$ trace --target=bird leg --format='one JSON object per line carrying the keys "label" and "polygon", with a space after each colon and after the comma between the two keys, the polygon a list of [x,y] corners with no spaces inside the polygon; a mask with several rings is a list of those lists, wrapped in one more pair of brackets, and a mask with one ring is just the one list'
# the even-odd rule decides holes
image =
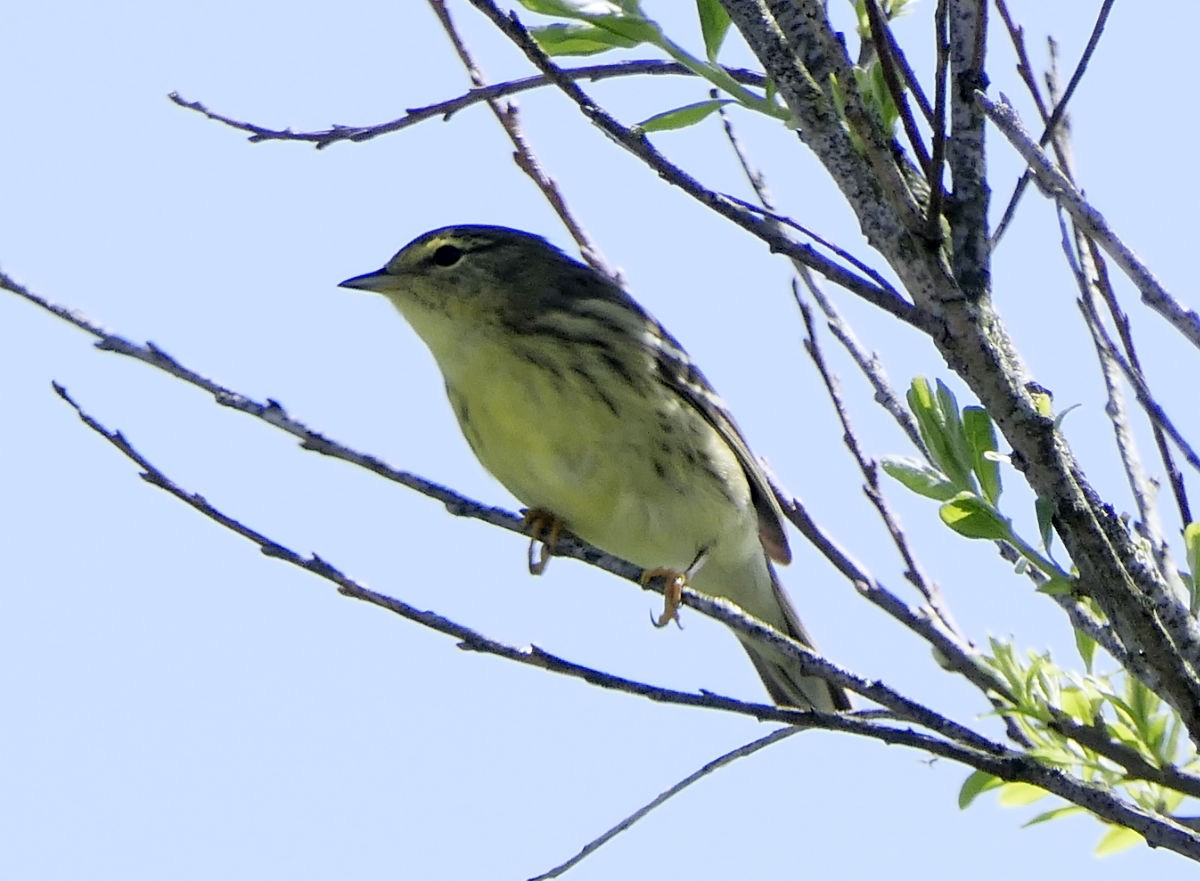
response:
{"label": "bird leg", "polygon": [[645,570],[640,579],[644,588],[655,578],[665,579],[664,596],[664,610],[657,619],[652,619],[654,626],[660,629],[672,621],[682,629],[679,617],[679,609],[682,603],[682,590],[688,583],[689,579],[697,573],[707,559],[709,550],[705,548],[698,552],[690,566],[683,572],[667,567],[657,567]]}
{"label": "bird leg", "polygon": [[641,582],[644,587],[648,586],[649,582],[656,578],[661,578],[665,580],[664,592],[664,609],[657,619],[652,619],[655,627],[660,629],[673,621],[681,627],[679,619],[679,609],[682,602],[682,590],[687,582],[687,574],[667,567],[658,567],[642,571]]}
{"label": "bird leg", "polygon": [[[543,574],[553,554],[553,550],[564,527],[563,521],[550,512],[535,507],[523,511],[522,529],[531,536],[527,557],[529,573],[535,575]],[[540,542],[541,547],[535,557],[535,550]]]}

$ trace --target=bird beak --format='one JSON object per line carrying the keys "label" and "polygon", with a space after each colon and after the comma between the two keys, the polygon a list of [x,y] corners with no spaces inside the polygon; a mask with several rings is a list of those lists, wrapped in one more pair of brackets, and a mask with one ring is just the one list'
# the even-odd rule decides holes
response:
{"label": "bird beak", "polygon": [[339,283],[338,287],[376,292],[381,291],[390,286],[389,282],[395,278],[382,269],[377,271],[350,278]]}

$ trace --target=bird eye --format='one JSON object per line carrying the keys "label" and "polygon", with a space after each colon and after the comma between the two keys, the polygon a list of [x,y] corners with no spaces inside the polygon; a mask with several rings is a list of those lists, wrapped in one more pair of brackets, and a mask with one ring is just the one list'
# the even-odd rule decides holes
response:
{"label": "bird eye", "polygon": [[438,266],[447,267],[452,266],[460,260],[463,254],[462,249],[453,245],[445,244],[438,247],[432,254],[432,262]]}

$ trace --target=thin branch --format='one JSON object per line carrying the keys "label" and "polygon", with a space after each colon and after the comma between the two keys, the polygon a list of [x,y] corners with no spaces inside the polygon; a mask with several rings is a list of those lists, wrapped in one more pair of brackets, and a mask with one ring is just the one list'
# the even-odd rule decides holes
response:
{"label": "thin branch", "polygon": [[503,13],[491,0],[469,0],[513,42],[540,71],[577,105],[581,113],[616,143],[640,159],[663,179],[686,192],[702,204],[746,230],[770,246],[771,250],[799,260],[831,280],[908,324],[921,328],[923,314],[911,304],[816,254],[783,234],[772,224],[762,219],[727,197],[710,189],[669,161],[652,145],[645,135],[619,123],[596,103],[543,52],[514,14]]}
{"label": "thin branch", "polygon": [[[991,292],[991,253],[988,236],[991,193],[986,164],[986,120],[979,105],[971,99],[972,91],[987,87],[986,60],[988,9],[987,0],[949,0],[944,24],[949,60],[949,88],[945,91],[949,129],[945,150],[947,170],[953,185],[946,197],[945,215],[949,229],[948,256],[958,290],[971,303],[979,302]],[[932,232],[931,223],[927,220],[926,231]],[[933,241],[941,241],[940,230]]]}
{"label": "thin branch", "polygon": [[850,326],[843,318],[830,299],[810,275],[801,274],[806,286],[825,316],[827,327],[855,362],[874,390],[874,400],[888,412],[919,453],[928,459],[929,455],[912,414],[907,408],[901,396],[897,394],[878,355],[865,349]]}
{"label": "thin branch", "polygon": [[[973,659],[974,648],[959,631],[941,597],[940,592],[925,579],[905,537],[887,507],[878,484],[873,465],[869,466],[857,451],[858,445],[845,415],[845,408],[817,346],[811,311],[800,299],[799,290],[793,282],[793,296],[800,307],[810,334],[806,343],[831,394],[856,458],[869,483],[868,495],[876,505],[909,570],[908,576],[931,606],[915,611],[859,567],[849,579],[860,594],[929,642],[946,660],[947,666],[963,675],[987,696],[991,691],[1012,700],[1006,687]],[[726,136],[766,215],[782,223],[791,223],[790,219],[777,215],[763,175],[752,165],[727,115],[721,109],[720,114]],[[899,414],[898,421],[909,426],[917,449],[925,450],[918,431],[909,414],[899,404],[877,360],[874,367],[862,358],[856,360],[877,390],[877,398],[889,410],[888,399]],[[819,297],[828,313],[833,310],[806,266],[797,265],[796,269],[812,292]],[[1029,745],[1013,722],[1005,716],[1005,724],[1010,736],[1023,745]],[[846,326],[847,340],[856,352],[857,342]],[[823,542],[817,548],[826,554],[833,545]],[[795,508],[800,504],[793,499],[786,507]],[[839,557],[827,556],[837,566]]]}
{"label": "thin branch", "polygon": [[932,156],[928,174],[930,186],[930,198],[926,213],[925,240],[932,242],[940,240],[945,194],[943,185],[946,151],[946,121],[947,103],[946,84],[949,67],[950,47],[948,29],[948,0],[939,0],[935,12],[937,56],[935,75],[935,106],[931,121],[932,133]]}
{"label": "thin branch", "polygon": [[[774,211],[768,204],[758,205],[730,194],[720,194],[723,198],[756,214],[799,232],[844,260],[876,284],[890,297],[908,304],[901,292],[877,270],[850,252],[789,217]],[[789,254],[794,262],[812,268],[812,261],[800,261],[794,256]],[[826,259],[821,257],[809,249],[813,256],[819,259]],[[795,243],[799,248],[809,247]]]}
{"label": "thin branch", "polygon": [[1134,390],[1136,398],[1155,426],[1159,427],[1174,443],[1186,461],[1196,470],[1200,472],[1200,455],[1187,441],[1152,394],[1142,374],[1132,366],[1118,349],[1105,328],[1101,325],[1096,325],[1101,342],[1112,360],[1119,367]]}
{"label": "thin branch", "polygon": [[[1087,239],[1087,244],[1093,261],[1098,268],[1098,288],[1115,325],[1131,368],[1140,376],[1144,376],[1141,365],[1132,336],[1132,330],[1129,318],[1118,302],[1107,269],[1094,241]],[[1174,495],[1182,524],[1192,523],[1192,514],[1183,475],[1176,463],[1167,441],[1166,434],[1154,419],[1152,413],[1150,418],[1152,433],[1159,455]]]}
{"label": "thin branch", "polygon": [[927,122],[932,124],[935,113],[928,99],[924,93],[919,79],[909,64],[906,55],[901,49],[891,28],[884,28],[884,35],[890,55],[897,65],[903,76],[904,82],[917,104]]}
{"label": "thin branch", "polygon": [[770,734],[735,749],[707,763],[699,769],[681,780],[611,828],[584,846],[574,857],[533,878],[528,881],[548,881],[561,876],[619,834],[627,830],[654,810],[695,783],[723,767],[797,733],[804,729],[790,727],[778,729]]}
{"label": "thin branch", "polygon": [[[143,480],[175,497],[204,516],[258,546],[263,554],[303,569],[336,585],[340,594],[390,611],[406,619],[456,639],[461,649],[495,655],[511,661],[581,679],[602,687],[677,705],[718,708],[748,716],[813,728],[812,714],[741,701],[707,693],[697,694],[667,689],[613,675],[568,661],[533,646],[520,648],[491,639],[477,631],[435,613],[418,609],[392,597],[372,591],[345,575],[335,566],[318,555],[305,557],[217,509],[201,495],[187,492],[149,461],[118,431],[109,430],[74,401],[63,386],[53,383],[54,391],[76,411],[82,421],[140,467]],[[684,589],[684,603],[690,605],[692,591]],[[638,567],[630,567],[631,580],[637,581]]]}
{"label": "thin branch", "polygon": [[1057,165],[1034,143],[1013,109],[1006,100],[996,103],[983,93],[976,91],[976,97],[988,116],[1027,162],[1040,183],[1049,195],[1060,203],[1087,235],[1095,239],[1130,278],[1141,293],[1143,302],[1163,317],[1196,347],[1200,348],[1200,316],[1195,311],[1187,310],[1164,288],[1151,271],[1116,235],[1100,212],[1091,205]]}
{"label": "thin branch", "polygon": [[[1167,550],[1157,512],[1156,493],[1143,468],[1125,402],[1125,396],[1119,381],[1120,370],[1102,336],[1103,327],[1096,306],[1098,271],[1085,237],[1078,234],[1072,245],[1064,214],[1058,211],[1063,251],[1072,266],[1080,293],[1078,304],[1093,342],[1107,399],[1105,411],[1113,430],[1117,451],[1138,512],[1139,530],[1152,543],[1161,571],[1168,572],[1165,556]],[[1152,422],[1153,430],[1162,431]],[[1078,260],[1072,259],[1077,252]]]}
{"label": "thin branch", "polygon": [[[1128,316],[1118,303],[1108,270],[1107,264],[1094,241],[1076,230],[1076,250],[1084,267],[1094,270],[1089,276],[1094,282],[1094,288],[1088,287],[1088,293],[1097,292],[1103,299],[1120,338],[1126,356],[1132,368],[1143,375]],[[1176,500],[1182,524],[1191,523],[1190,507],[1182,473],[1176,464],[1164,431],[1151,418],[1150,425],[1153,439]],[[1142,527],[1154,545],[1162,569],[1177,576],[1175,568],[1169,557],[1169,546],[1164,538],[1157,513],[1157,505],[1151,505],[1142,517]],[[1070,128],[1064,122],[1055,129],[1051,142],[1066,174],[1075,181],[1073,154],[1070,141],[1066,136]],[[1051,63],[1046,75],[1046,84],[1053,100],[1060,100],[1057,87],[1057,44],[1050,40]],[[1147,498],[1155,495],[1144,476],[1135,479],[1143,489],[1134,491]]]}
{"label": "thin branch", "polygon": [[877,49],[877,58],[887,88],[919,166],[930,181],[935,177],[929,154],[926,149],[916,121],[909,106],[893,54],[894,41],[889,38],[888,24],[876,0],[866,0],[863,5],[867,15],[871,38]]}
{"label": "thin branch", "polygon": [[[1164,536],[1157,503],[1157,487],[1146,476],[1126,408],[1124,391],[1118,379],[1118,369],[1096,331],[1101,325],[1096,297],[1104,297],[1119,328],[1123,328],[1122,340],[1127,356],[1136,362],[1136,351],[1127,319],[1117,303],[1107,270],[1107,264],[1095,243],[1073,223],[1069,234],[1063,210],[1057,209],[1063,251],[1077,281],[1084,318],[1096,350],[1108,400],[1106,411],[1113,429],[1119,457],[1138,511],[1137,529],[1150,543],[1159,569],[1167,579],[1182,588],[1178,572],[1170,556],[1170,547]],[[1064,117],[1052,132],[1052,145],[1064,172],[1071,180],[1075,180],[1073,147],[1068,119]],[[1051,100],[1061,103],[1057,74],[1057,52],[1052,52],[1050,65],[1045,80]],[[1173,468],[1173,458],[1161,428],[1151,420],[1151,430],[1165,464]]]}
{"label": "thin branch", "polygon": [[[317,555],[306,558],[217,510],[199,495],[186,492],[144,458],[119,432],[110,431],[78,406],[57,383],[54,389],[79,415],[83,421],[141,468],[143,479],[183,501],[198,512],[259,546],[265,554],[299,567],[336,584],[341,594],[382,608],[459,640],[460,648],[489,653],[520,663],[665,703],[710,708],[804,728],[819,728],[866,736],[888,744],[901,744],[967,765],[1007,781],[1020,780],[1047,790],[1112,822],[1134,829],[1153,846],[1161,846],[1200,860],[1200,835],[1180,824],[1121,799],[1108,790],[1070,777],[1028,756],[1006,748],[938,716],[938,728],[955,732],[950,739],[880,723],[876,716],[851,713],[830,714],[800,711],[743,702],[708,693],[700,695],[655,687],[571,663],[534,647],[521,649],[501,643],[450,620],[362,587]],[[696,608],[729,609],[731,604],[685,593],[685,600],[706,600]],[[775,644],[799,645],[781,636]]]}
{"label": "thin branch", "polygon": [[1114,738],[1102,722],[1086,725],[1081,724],[1060,712],[1052,710],[1054,716],[1049,724],[1060,733],[1088,749],[1111,760],[1123,768],[1130,779],[1137,779],[1157,784],[1195,798],[1200,798],[1200,777],[1183,771],[1173,765],[1159,766],[1152,764],[1136,749]]}
{"label": "thin branch", "polygon": [[[433,613],[420,610],[362,587],[317,555],[306,558],[221,512],[200,495],[187,493],[135,449],[120,432],[107,429],[79,406],[59,383],[54,383],[55,392],[77,412],[82,421],[142,468],[143,479],[184,502],[197,511],[257,545],[268,556],[284,560],[336,583],[343,594],[387,608],[403,617],[459,639],[461,648],[485,652],[585,679],[595,684],[671,703],[724,708],[775,721],[810,726],[814,718],[836,715],[753,704],[708,693],[699,695],[658,688],[577,665],[534,648],[517,649],[495,641]],[[704,595],[684,586],[682,603],[800,663],[803,674],[827,677],[832,683],[846,686],[904,718],[968,748],[990,753],[1003,748],[977,733],[905,697],[879,681],[856,676],[831,664],[806,646],[770,627],[729,601]],[[642,585],[642,569],[626,563],[623,570],[612,573]],[[649,588],[661,593],[661,585]]]}
{"label": "thin branch", "polygon": [[[509,19],[491,2],[471,0],[511,38],[542,71],[542,75],[475,91],[447,102],[413,110],[398,120],[370,127],[337,126],[327,131],[303,133],[265,128],[216,113],[199,102],[188,102],[175,92],[169,96],[177,105],[201,113],[212,120],[251,133],[251,141],[274,140],[298,140],[312,142],[320,147],[339,140],[361,141],[436,117],[446,117],[464,106],[548,84],[557,86],[576,102],[582,112],[612,139],[646,163],[664,179],[768,244],[772,250],[801,261],[832,281],[914,327],[921,328],[921,313],[902,297],[847,270],[779,232],[751,214],[739,209],[736,202],[706,187],[664,158],[649,142],[644,135],[622,125],[597,106],[573,83],[573,79],[592,79],[648,73],[659,74],[694,75],[680,65],[664,62],[635,62],[570,69],[559,68],[544,55],[516,18]],[[759,86],[766,82],[762,74],[731,69],[727,72],[736,80]]]}
{"label": "thin branch", "polygon": [[[875,400],[894,418],[916,448],[926,455],[925,449],[914,420],[895,392],[877,355],[867,353],[848,324],[842,318],[806,266],[794,261],[794,267],[824,312],[831,331],[847,351],[875,390]],[[722,107],[718,112],[722,121],[726,136],[761,206],[744,203],[750,210],[760,210],[766,216],[800,231],[869,274],[882,286],[891,287],[890,283],[870,267],[852,255],[787,217],[777,213],[764,177],[749,160],[725,111]]]}
{"label": "thin branch", "polygon": [[[1045,108],[1040,99],[1036,84],[1029,86],[1044,120],[1044,130],[1038,141],[1039,145],[1044,146],[1051,141],[1055,130],[1065,114],[1067,106],[1089,65],[1103,32],[1115,0],[1103,0],[1087,44],[1073,72],[1067,87],[1048,119],[1045,119]],[[1013,21],[1003,0],[996,0],[998,9],[1006,25],[1019,57],[1018,71],[1026,80],[1028,86],[1032,83],[1032,71],[1024,48],[1023,31]],[[1016,185],[991,241],[992,248],[996,247],[1015,215],[1016,208],[1029,182],[1030,172],[1027,168]]]}
{"label": "thin branch", "polygon": [[[188,101],[175,91],[166,96],[179,107],[196,112],[213,121],[248,134],[250,143],[270,141],[288,141],[310,143],[320,150],[339,142],[363,142],[436,118],[447,121],[457,112],[474,105],[553,85],[552,81],[542,74],[523,78],[475,88],[461,96],[426,106],[407,109],[404,115],[390,121],[367,126],[352,126],[337,124],[328,129],[312,131],[295,131],[290,128],[275,129],[236,119],[211,109],[199,101]],[[681,76],[696,77],[695,73],[679,63],[659,60],[633,60],[625,62],[591,65],[574,68],[561,68],[562,74],[567,78],[593,81],[634,76]],[[738,82],[757,87],[764,87],[767,81],[763,74],[744,69],[726,68],[725,72]]]}
{"label": "thin branch", "polygon": [[812,309],[804,300],[797,283],[793,281],[792,286],[794,299],[800,311],[807,335],[803,344],[821,379],[842,429],[842,438],[866,483],[866,494],[880,517],[906,568],[905,576],[953,632],[959,632],[948,612],[943,615],[942,600],[938,587],[927,579],[920,565],[908,544],[898,520],[888,506],[879,484],[877,463],[866,456],[849,418],[849,413],[841,394],[839,384],[827,365],[816,332]]}
{"label": "thin branch", "polygon": [[[218,404],[254,417],[299,439],[301,448],[353,464],[441,503],[454,516],[475,519],[523,536],[527,536],[522,519],[509,511],[468,498],[443,485],[391,466],[376,457],[356,451],[317,431],[291,416],[280,402],[269,398],[263,403],[233,390],[183,365],[153,343],[139,345],[109,331],[80,312],[51,302],[27,289],[0,271],[0,287],[18,295],[97,338],[95,348],[128,357],[163,371],[210,394]],[[598,550],[563,532],[556,543],[555,555],[582,560],[623,578],[637,578],[638,567]]]}
{"label": "thin branch", "polygon": [[[770,215],[774,215],[776,211],[774,200],[769,191],[764,175],[751,161],[736,132],[727,109],[723,105],[718,107],[717,113],[721,121],[724,133],[745,176],[759,203],[757,207],[749,202],[743,203],[749,208],[756,209],[761,208]],[[711,99],[716,100],[719,95],[718,90],[712,89],[709,93]],[[864,264],[855,260],[855,265],[862,270],[870,268]],[[875,280],[884,286],[884,280],[880,277]],[[824,245],[824,239],[813,238]],[[796,224],[795,228],[807,231]],[[781,216],[780,222],[784,222]]]}
{"label": "thin branch", "polygon": [[[372,456],[361,454],[329,439],[290,417],[279,403],[271,399],[265,405],[238,394],[186,368],[155,346],[138,346],[106,332],[80,314],[49,303],[24,289],[0,272],[0,287],[8,288],[100,338],[96,347],[138,359],[211,393],[218,403],[257,417],[302,439],[301,447],[356,464],[386,478],[442,502],[451,514],[481,520],[525,536],[522,520],[504,509],[483,505],[431,481],[391,467]],[[740,610],[738,606],[684,589],[683,603],[716,618],[736,632],[765,643],[796,660],[806,674],[827,678],[835,684],[855,681],[851,689],[907,718],[934,720],[937,714],[900,696],[890,688],[849,674],[800,644]],[[651,579],[648,585],[642,583],[643,569],[597,549],[564,532],[556,541],[554,555],[575,558],[662,594],[661,579]]]}
{"label": "thin branch", "polygon": [[859,582],[861,594],[927,639],[937,652],[943,666],[959,673],[976,686],[1002,715],[1009,737],[1024,747],[1031,745],[1016,723],[1002,711],[1001,701],[1015,702],[1008,688],[1000,679],[977,662],[978,652],[957,625],[938,586],[926,577],[910,546],[897,518],[888,505],[879,482],[877,462],[866,458],[853,427],[836,378],[829,369],[819,344],[811,307],[803,300],[797,283],[793,281],[793,295],[801,312],[807,333],[804,345],[822,380],[843,430],[843,440],[866,482],[864,491],[884,525],[906,568],[905,577],[923,597],[927,605],[915,613],[883,587],[874,583]]}
{"label": "thin branch", "polygon": [[[1078,279],[1081,268],[1089,283],[1080,288],[1090,294],[1094,289],[1104,298],[1122,341],[1123,346],[1132,366],[1141,371],[1128,317],[1117,302],[1105,261],[1094,241],[1076,228],[1074,252],[1079,254],[1079,266],[1075,266],[1068,253],[1068,260]],[[1018,58],[1017,70],[1035,104],[1056,155],[1066,176],[1074,182],[1073,158],[1065,114],[1058,123],[1052,129],[1049,124],[1051,118],[1026,51],[1023,29],[1012,19],[1004,0],[996,0],[997,7],[1005,23]],[[1151,419],[1151,433],[1178,506],[1183,524],[1191,521],[1190,508],[1182,474],[1176,464],[1163,431]],[[1046,84],[1052,102],[1061,103],[1061,95],[1057,87],[1057,42],[1049,39],[1050,65],[1046,75]],[[1121,407],[1119,386],[1112,384],[1107,375],[1111,366],[1103,350],[1097,348],[1112,407]],[[1016,210],[1015,193],[999,226],[1007,226]],[[1146,489],[1135,489],[1135,499],[1154,495]],[[1127,474],[1141,488],[1148,482],[1130,473],[1127,466]],[[1164,548],[1165,544],[1160,540],[1155,542],[1156,547]],[[1022,181],[1028,180],[1029,171],[1023,172]],[[1064,247],[1069,249],[1066,237],[1064,232]],[[1118,436],[1118,445],[1127,442]],[[1150,523],[1149,519],[1143,514],[1143,522]],[[1153,512],[1157,510],[1155,506],[1148,509]]]}
{"label": "thin branch", "polygon": [[[557,184],[544,169],[529,144],[521,123],[517,105],[513,102],[490,98],[486,103],[513,145],[515,163],[535,184],[577,244],[585,261],[593,268],[618,284],[622,281],[619,274],[607,265],[598,247],[584,229],[567,204],[566,200]],[[443,0],[426,0],[452,44],[475,89],[486,87],[486,80],[454,24]]]}

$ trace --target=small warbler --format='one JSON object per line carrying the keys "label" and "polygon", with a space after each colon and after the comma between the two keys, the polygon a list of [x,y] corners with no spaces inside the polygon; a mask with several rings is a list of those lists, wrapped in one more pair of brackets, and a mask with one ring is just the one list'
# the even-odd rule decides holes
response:
{"label": "small warbler", "polygon": [[[465,438],[483,466],[530,509],[526,517],[536,541],[542,528],[551,527],[542,549],[551,548],[560,525],[589,543],[668,579],[677,594],[683,580],[700,592],[728,599],[780,631],[809,646],[813,643],[779,584],[771,563],[791,560],[781,510],[771,484],[723,404],[677,341],[618,285],[534,235],[497,226],[457,226],[425,233],[400,250],[383,269],[343,281],[340,286],[383,293],[425,342],[443,374],[447,394]],[[850,707],[846,693],[819,678],[803,675],[791,660],[761,644],[742,642],[772,698],[780,705],[831,711]],[[668,605],[660,624],[675,614],[668,589]]]}

